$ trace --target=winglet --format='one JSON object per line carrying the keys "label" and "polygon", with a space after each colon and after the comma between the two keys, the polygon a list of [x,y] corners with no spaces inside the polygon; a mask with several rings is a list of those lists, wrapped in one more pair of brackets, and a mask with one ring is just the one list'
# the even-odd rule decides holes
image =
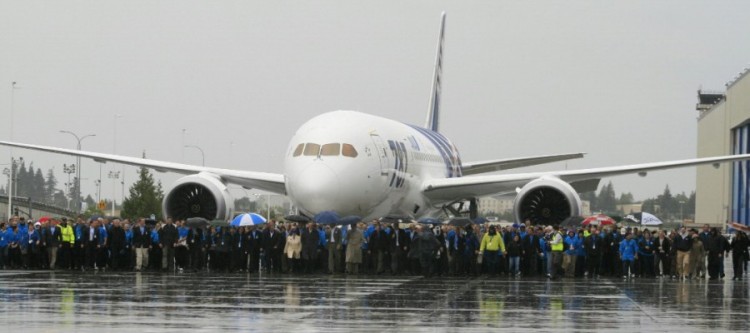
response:
{"label": "winglet", "polygon": [[433,80],[428,113],[425,125],[425,127],[433,131],[438,132],[439,128],[439,110],[441,89],[442,73],[443,50],[446,12],[441,12],[441,20],[438,44],[434,68]]}

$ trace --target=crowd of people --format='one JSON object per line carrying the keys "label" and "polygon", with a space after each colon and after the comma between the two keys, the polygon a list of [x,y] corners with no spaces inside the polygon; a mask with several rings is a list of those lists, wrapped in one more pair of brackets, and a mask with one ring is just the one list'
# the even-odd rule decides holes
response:
{"label": "crowd of people", "polygon": [[503,227],[471,224],[463,226],[365,222],[343,226],[271,221],[259,226],[235,227],[227,226],[191,227],[186,221],[169,219],[149,225],[143,217],[135,221],[103,218],[70,220],[62,218],[33,222],[14,216],[9,222],[0,224],[0,269],[33,269],[143,271],[180,271],[257,272],[303,274],[319,273],[340,274],[375,274],[445,276],[499,275],[557,278],[598,277],[660,277],[685,280],[698,278],[719,279],[725,276],[724,258],[731,254],[733,279],[742,280],[747,273],[749,241],[745,233],[739,230],[729,239],[706,224],[702,230],[680,228],[672,231],[591,226],[567,229],[556,226],[535,226],[524,224]]}

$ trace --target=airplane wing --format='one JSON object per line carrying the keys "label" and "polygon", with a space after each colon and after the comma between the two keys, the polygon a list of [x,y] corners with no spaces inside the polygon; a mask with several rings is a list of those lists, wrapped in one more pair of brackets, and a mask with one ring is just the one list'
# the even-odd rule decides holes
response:
{"label": "airplane wing", "polygon": [[195,174],[204,172],[218,176],[228,183],[236,184],[248,188],[253,188],[280,194],[285,194],[285,180],[282,174],[243,171],[206,167],[177,163],[152,160],[124,156],[67,149],[45,146],[27,144],[3,141],[0,141],[0,145],[75,156],[90,158],[100,163],[113,162],[140,167],[145,167],[160,172],[172,172],[180,174]]}
{"label": "airplane wing", "polygon": [[566,154],[550,155],[527,157],[507,159],[503,159],[477,162],[462,163],[462,171],[463,175],[471,175],[505,170],[522,167],[537,165],[572,159],[582,158],[585,153],[574,153],[572,154]]}
{"label": "airplane wing", "polygon": [[552,172],[541,172],[501,175],[491,175],[451,178],[435,179],[424,181],[422,190],[425,195],[433,201],[444,202],[449,202],[461,199],[500,194],[506,194],[514,192],[517,187],[521,187],[530,181],[544,176],[555,177],[572,184],[585,182],[589,180],[612,176],[638,173],[637,174],[645,176],[647,172],[652,171],[692,166],[708,164],[713,164],[718,167],[720,163],[732,162],[750,159],[750,154],[712,157],[683,160],[610,167],[575,170],[567,170]]}

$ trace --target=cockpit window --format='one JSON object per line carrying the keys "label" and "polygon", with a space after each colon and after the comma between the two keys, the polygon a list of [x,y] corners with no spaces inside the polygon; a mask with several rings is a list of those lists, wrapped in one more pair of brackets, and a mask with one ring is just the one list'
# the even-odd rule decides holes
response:
{"label": "cockpit window", "polygon": [[343,156],[350,157],[354,158],[358,156],[358,154],[355,148],[350,144],[344,143],[342,147],[342,154]]}
{"label": "cockpit window", "polygon": [[300,143],[296,148],[294,151],[293,156],[296,157],[301,155],[303,151],[304,145],[304,143]]}
{"label": "cockpit window", "polygon": [[305,146],[304,151],[304,155],[307,156],[318,156],[318,155],[320,151],[320,146],[319,144],[311,143],[307,143]]}
{"label": "cockpit window", "polygon": [[330,143],[322,146],[320,153],[321,156],[338,156],[340,152],[340,144],[338,143]]}

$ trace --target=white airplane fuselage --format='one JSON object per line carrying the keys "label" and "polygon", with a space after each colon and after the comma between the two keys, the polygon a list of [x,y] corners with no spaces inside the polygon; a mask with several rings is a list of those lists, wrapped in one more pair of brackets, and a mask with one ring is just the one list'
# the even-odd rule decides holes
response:
{"label": "white airplane fuselage", "polygon": [[430,214],[440,209],[440,203],[430,202],[422,193],[422,182],[427,179],[461,177],[460,155],[454,145],[439,133],[393,120],[353,111],[333,111],[316,116],[302,125],[291,140],[285,156],[284,171],[287,194],[295,206],[308,215],[313,215],[325,211],[333,211],[342,216],[354,215],[369,219],[390,215],[409,215],[417,217]]}

